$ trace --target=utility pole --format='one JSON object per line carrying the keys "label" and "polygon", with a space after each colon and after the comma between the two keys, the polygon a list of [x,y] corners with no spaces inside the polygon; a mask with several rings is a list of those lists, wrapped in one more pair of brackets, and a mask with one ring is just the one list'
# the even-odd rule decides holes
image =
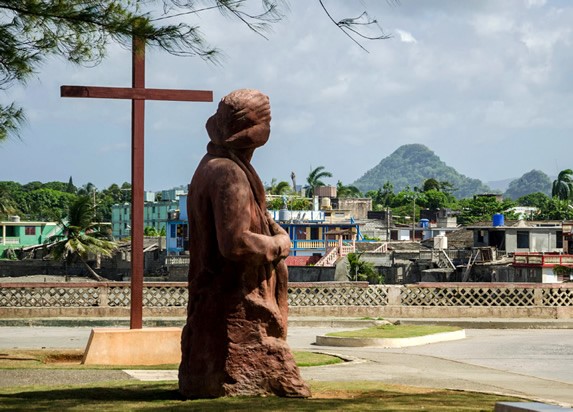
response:
{"label": "utility pole", "polygon": [[415,204],[416,196],[414,193],[413,198],[413,206],[412,225],[412,240],[415,241]]}

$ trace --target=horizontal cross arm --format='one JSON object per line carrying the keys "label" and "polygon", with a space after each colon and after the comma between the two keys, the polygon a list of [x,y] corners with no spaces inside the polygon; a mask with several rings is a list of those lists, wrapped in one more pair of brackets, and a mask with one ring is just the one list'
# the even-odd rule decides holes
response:
{"label": "horizontal cross arm", "polygon": [[92,98],[131,99],[129,100],[158,100],[181,101],[213,102],[213,91],[189,90],[167,89],[135,88],[103,87],[89,86],[75,86],[65,85],[61,87],[61,97]]}

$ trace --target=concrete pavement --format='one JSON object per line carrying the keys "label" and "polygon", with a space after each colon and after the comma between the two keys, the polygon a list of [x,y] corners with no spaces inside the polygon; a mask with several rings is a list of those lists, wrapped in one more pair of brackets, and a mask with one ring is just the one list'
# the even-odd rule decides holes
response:
{"label": "concrete pavement", "polygon": [[359,363],[350,363],[325,367],[306,368],[301,371],[307,380],[333,380],[337,381],[372,380],[394,384],[500,393],[568,406],[573,405],[573,330],[502,330],[466,329],[467,339],[399,349],[365,348],[320,348],[312,346],[298,348],[319,350],[360,359]]}
{"label": "concrete pavement", "polygon": [[[304,379],[336,381],[369,380],[416,386],[502,393],[569,406],[573,404],[573,329],[525,329],[521,322],[518,329],[466,329],[467,338],[459,341],[437,343],[416,347],[398,349],[321,347],[314,345],[316,335],[338,330],[357,328],[374,322],[339,319],[296,319],[291,319],[288,340],[293,350],[308,350],[333,353],[355,361],[342,364],[320,367],[302,368]],[[0,350],[12,348],[84,348],[90,332],[91,327],[0,327]],[[67,383],[66,376],[77,384],[89,378],[91,382],[103,382],[112,380],[135,379],[135,375],[120,371],[102,371],[92,370],[70,371],[47,374],[45,370],[0,370],[0,386],[16,386],[42,382],[49,384]],[[161,377],[171,376],[176,379],[176,371],[171,371]]]}

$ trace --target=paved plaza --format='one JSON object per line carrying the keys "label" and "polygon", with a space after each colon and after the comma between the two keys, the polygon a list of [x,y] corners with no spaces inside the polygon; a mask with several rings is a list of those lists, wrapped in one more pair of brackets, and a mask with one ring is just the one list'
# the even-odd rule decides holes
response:
{"label": "paved plaza", "polygon": [[[573,405],[573,329],[466,329],[467,339],[398,349],[321,347],[314,345],[316,336],[337,330],[349,330],[340,322],[333,326],[290,326],[288,340],[293,350],[308,350],[337,354],[351,361],[343,364],[318,367],[302,368],[302,374],[306,380],[334,381],[373,380],[392,384],[479,391],[512,395],[569,406]],[[154,373],[141,372],[81,370],[76,371],[16,370],[0,370],[0,386],[35,384],[76,383],[130,379],[176,379],[176,370]],[[0,327],[0,349],[25,348],[85,348],[91,328],[87,327]]]}

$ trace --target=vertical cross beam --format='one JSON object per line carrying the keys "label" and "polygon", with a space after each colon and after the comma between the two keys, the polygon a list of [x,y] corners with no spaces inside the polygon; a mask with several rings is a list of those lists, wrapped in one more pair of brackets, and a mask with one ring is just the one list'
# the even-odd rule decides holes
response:
{"label": "vertical cross beam", "polygon": [[[143,264],[144,260],[143,251],[144,227],[144,133],[145,99],[132,99],[132,167],[131,174],[132,188],[131,192],[132,198],[131,225],[131,288],[130,329],[142,329],[143,289]],[[132,88],[145,88],[145,40],[134,36],[132,52]]]}

